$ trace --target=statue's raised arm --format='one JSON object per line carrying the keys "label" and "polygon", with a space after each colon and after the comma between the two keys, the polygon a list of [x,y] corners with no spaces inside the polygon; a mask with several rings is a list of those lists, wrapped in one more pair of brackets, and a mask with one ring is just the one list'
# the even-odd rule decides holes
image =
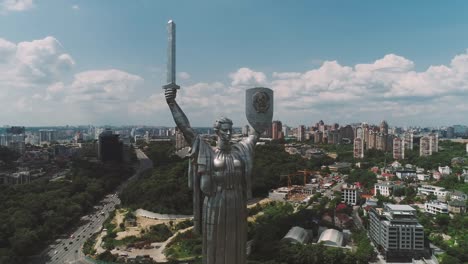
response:
{"label": "statue's raised arm", "polygon": [[191,127],[188,119],[185,114],[175,100],[177,92],[177,89],[173,88],[165,89],[165,93],[166,101],[170,109],[174,120],[177,126],[183,134],[187,142],[192,146],[194,141],[196,137],[196,132]]}

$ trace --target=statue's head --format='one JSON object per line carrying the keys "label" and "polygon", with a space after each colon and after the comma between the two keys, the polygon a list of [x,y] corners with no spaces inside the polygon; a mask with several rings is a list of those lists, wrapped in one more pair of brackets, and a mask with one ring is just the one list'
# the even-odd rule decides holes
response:
{"label": "statue's head", "polygon": [[214,128],[215,133],[218,135],[219,139],[225,143],[227,143],[231,140],[232,132],[232,128],[233,124],[231,119],[224,117],[221,118],[215,121]]}

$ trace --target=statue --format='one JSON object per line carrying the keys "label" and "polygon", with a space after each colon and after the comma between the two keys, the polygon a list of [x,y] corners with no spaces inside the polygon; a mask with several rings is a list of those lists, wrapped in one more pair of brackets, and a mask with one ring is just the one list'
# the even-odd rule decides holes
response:
{"label": "statue", "polygon": [[[203,239],[203,264],[246,264],[247,216],[246,202],[251,196],[251,171],[253,163],[254,147],[260,135],[263,131],[261,126],[254,126],[253,134],[236,144],[231,144],[232,126],[232,121],[224,117],[215,122],[214,129],[218,137],[217,145],[215,150],[207,143],[192,129],[186,116],[175,100],[177,89],[168,87],[164,93],[175,122],[187,141],[192,147],[190,154],[189,177],[189,185],[194,191],[194,226],[195,232],[201,232]],[[265,99],[263,93],[260,100],[254,101],[252,107],[261,108],[259,112],[265,112],[271,103],[269,97]],[[252,88],[256,89],[267,89],[265,88]]]}
{"label": "statue", "polygon": [[165,97],[177,126],[184,136],[186,141],[191,145],[188,184],[193,189],[194,217],[194,231],[203,235],[203,264],[246,264],[247,216],[247,201],[251,196],[251,174],[255,144],[266,128],[271,126],[273,111],[273,91],[267,88],[251,88],[246,91],[246,116],[254,131],[252,135],[235,144],[231,144],[232,128],[233,124],[231,120],[224,117],[215,122],[214,129],[218,137],[217,145],[215,150],[199,136],[191,127],[188,119],[175,100],[177,91],[181,87],[176,84],[175,57],[175,24],[171,19],[168,23],[168,51],[167,80],[168,84],[163,86],[165,90]]}

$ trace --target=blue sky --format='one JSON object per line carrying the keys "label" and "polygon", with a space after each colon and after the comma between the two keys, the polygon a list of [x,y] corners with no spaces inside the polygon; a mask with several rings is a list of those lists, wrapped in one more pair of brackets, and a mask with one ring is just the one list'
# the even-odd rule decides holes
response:
{"label": "blue sky", "polygon": [[468,25],[468,2],[452,0],[449,4],[434,1],[263,1],[70,1],[0,0],[0,53],[5,59],[0,59],[0,101],[8,110],[0,114],[2,124],[35,125],[86,124],[134,124],[173,125],[160,88],[165,79],[166,23],[170,18],[177,22],[177,65],[181,89],[178,100],[195,126],[208,126],[220,115],[228,115],[238,125],[245,125],[243,93],[246,88],[262,85],[275,90],[275,117],[292,126],[315,123],[319,120],[342,123],[361,122],[377,123],[384,118],[392,125],[446,125],[467,123],[465,102],[468,96],[468,36],[466,32]]}

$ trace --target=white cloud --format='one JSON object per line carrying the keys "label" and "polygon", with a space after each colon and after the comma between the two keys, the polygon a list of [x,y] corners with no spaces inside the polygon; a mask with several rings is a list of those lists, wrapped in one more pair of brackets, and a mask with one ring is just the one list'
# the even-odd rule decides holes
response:
{"label": "white cloud", "polygon": [[265,84],[267,80],[265,74],[261,72],[256,72],[244,67],[239,69],[235,72],[229,75],[232,80],[231,84],[232,86],[247,85],[261,85]]}
{"label": "white cloud", "polygon": [[[466,123],[466,103],[468,99],[468,52],[455,56],[448,65],[433,65],[424,70],[416,70],[414,62],[401,56],[389,54],[370,62],[344,66],[337,61],[324,61],[318,66],[298,72],[286,71],[261,72],[245,67],[233,71],[223,80],[208,80],[191,84],[191,75],[182,71],[177,76],[187,83],[178,91],[177,100],[194,126],[209,125],[220,115],[231,117],[236,125],[246,124],[245,113],[245,89],[257,86],[269,87],[275,91],[275,118],[289,125],[310,124],[322,119],[328,122],[346,123],[359,121],[376,122],[385,118],[391,124],[435,124]],[[17,43],[0,38],[0,102],[6,111],[0,112],[0,120],[24,120],[25,125],[34,121],[36,125],[49,124],[52,120],[58,124],[69,123],[133,123],[138,122],[165,125],[172,125],[173,121],[164,98],[164,91],[154,86],[153,80],[145,82],[139,73],[130,73],[118,69],[90,70],[74,73],[75,60],[53,36],[42,39]],[[142,74],[150,75],[150,71],[145,66]]]}
{"label": "white cloud", "polygon": [[[221,82],[207,83],[199,83],[184,88],[179,92],[178,101],[188,115],[197,115],[201,124],[209,124],[210,120],[221,114],[231,115],[236,123],[245,124],[244,111],[244,93],[246,89],[260,84],[272,88],[275,92],[275,117],[289,124],[307,124],[318,119],[327,119],[333,122],[353,122],[360,121],[377,122],[383,119],[399,124],[434,124],[435,120],[450,120],[454,123],[462,123],[467,119],[460,113],[466,109],[465,103],[468,98],[468,52],[454,57],[450,65],[434,65],[423,71],[416,71],[414,62],[401,56],[389,54],[370,63],[345,66],[336,61],[325,61],[317,68],[301,72],[273,72],[271,81],[267,80],[265,73],[242,67],[229,75],[231,86],[225,85]],[[151,100],[140,101],[140,110],[149,114],[166,109],[163,92],[152,95]]]}
{"label": "white cloud", "polygon": [[80,8],[78,5],[74,5],[73,4],[72,9],[77,10],[81,9]]}
{"label": "white cloud", "polygon": [[70,86],[69,93],[65,98],[66,102],[71,102],[84,101],[102,103],[119,103],[128,99],[129,95],[133,92],[136,87],[143,82],[143,79],[139,76],[131,74],[115,69],[110,70],[92,71],[82,72],[75,75],[74,80]]}
{"label": "white cloud", "polygon": [[40,84],[50,84],[61,78],[72,69],[75,64],[74,60],[69,54],[65,53],[63,47],[54,37],[49,36],[43,39],[35,40],[28,42],[22,42],[15,44],[6,40],[0,39],[0,86],[30,87]]}
{"label": "white cloud", "polygon": [[11,11],[17,11],[15,12],[24,11],[33,8],[34,6],[33,0],[0,0],[0,11],[4,12]]}
{"label": "white cloud", "polygon": [[189,77],[191,77],[189,73],[185,72],[180,72],[179,74],[178,72],[178,77],[183,80],[187,80],[191,78]]}

